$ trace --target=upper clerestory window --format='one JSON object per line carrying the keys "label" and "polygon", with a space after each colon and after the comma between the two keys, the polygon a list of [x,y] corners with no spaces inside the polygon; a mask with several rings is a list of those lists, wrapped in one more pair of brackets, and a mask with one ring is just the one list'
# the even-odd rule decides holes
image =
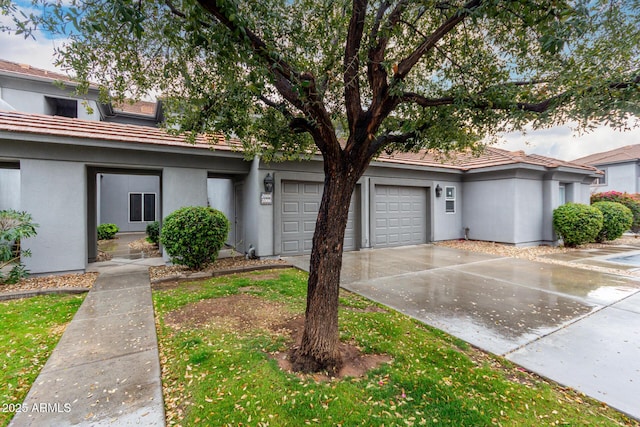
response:
{"label": "upper clerestory window", "polygon": [[56,116],[60,116],[72,118],[78,118],[78,113],[77,100],[71,99],[57,98],[49,97],[45,97],[46,102],[47,114]]}

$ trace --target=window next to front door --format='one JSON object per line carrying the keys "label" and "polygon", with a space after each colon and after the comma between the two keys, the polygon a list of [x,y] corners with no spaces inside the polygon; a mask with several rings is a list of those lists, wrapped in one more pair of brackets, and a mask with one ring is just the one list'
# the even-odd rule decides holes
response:
{"label": "window next to front door", "polygon": [[156,193],[129,193],[129,222],[151,222],[156,220]]}

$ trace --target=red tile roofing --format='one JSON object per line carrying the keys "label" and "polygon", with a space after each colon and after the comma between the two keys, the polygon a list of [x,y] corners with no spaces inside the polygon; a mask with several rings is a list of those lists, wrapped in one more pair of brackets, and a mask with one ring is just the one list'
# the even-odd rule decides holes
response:
{"label": "red tile roofing", "polygon": [[72,82],[73,80],[70,76],[60,73],[50,71],[33,67],[27,64],[21,64],[0,59],[0,72],[3,72],[13,74],[18,74],[24,76],[28,76],[37,77],[45,79],[49,79],[52,81],[59,81]]}
{"label": "red tile roofing", "polygon": [[156,102],[144,101],[138,101],[133,103],[126,102],[122,104],[114,105],[114,109],[118,111],[135,114],[142,115],[149,115],[153,116],[155,114],[156,110],[158,104]]}
{"label": "red tile roofing", "polygon": [[[242,148],[239,140],[226,140],[221,136],[198,136],[196,144],[188,144],[183,136],[172,135],[159,128],[108,122],[93,121],[10,111],[0,111],[0,131],[13,132],[25,134],[56,136],[60,137],[168,146],[175,146],[195,149],[238,150]],[[440,168],[463,171],[507,165],[525,164],[550,168],[565,167],[596,172],[594,167],[536,155],[526,155],[523,151],[512,152],[494,147],[486,147],[480,155],[475,155],[471,152],[451,153],[446,156],[431,152],[382,154],[376,161],[381,162]]]}
{"label": "red tile roofing", "polygon": [[148,144],[204,149],[231,150],[240,146],[239,141],[225,141],[222,136],[198,136],[195,144],[188,143],[184,136],[171,135],[161,128],[106,122],[67,118],[68,117],[42,115],[17,112],[0,111],[0,131],[6,131],[27,134],[57,136],[71,138],[102,140],[117,142]]}
{"label": "red tile roofing", "polygon": [[640,160],[640,144],[629,145],[609,151],[597,153],[574,160],[573,162],[590,165],[600,165]]}
{"label": "red tile roofing", "polygon": [[382,155],[378,160],[388,162],[420,165],[462,170],[462,171],[517,164],[525,164],[550,168],[564,167],[595,172],[598,170],[591,166],[562,161],[557,159],[533,154],[528,155],[521,151],[513,152],[490,146],[486,146],[479,155],[469,152],[458,152],[450,153],[445,156],[431,152],[409,153],[395,153],[392,155]]}

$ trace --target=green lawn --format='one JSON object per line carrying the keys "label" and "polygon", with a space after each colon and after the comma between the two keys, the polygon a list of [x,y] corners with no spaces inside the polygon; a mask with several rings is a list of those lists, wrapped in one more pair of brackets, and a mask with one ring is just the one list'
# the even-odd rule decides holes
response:
{"label": "green lawn", "polygon": [[175,289],[154,292],[163,374],[163,388],[169,425],[245,425],[258,426],[343,425],[409,426],[416,425],[485,426],[596,425],[638,425],[612,409],[574,392],[542,380],[502,359],[479,352],[463,342],[390,310],[372,310],[377,304],[343,291],[341,298],[340,322],[342,340],[354,343],[366,353],[382,353],[392,357],[392,362],[370,371],[365,377],[318,382],[311,376],[302,377],[282,371],[268,353],[287,348],[284,336],[267,329],[244,329],[219,321],[198,326],[176,325],[175,316],[167,314],[199,301],[233,295],[242,292],[279,304],[283,311],[303,314],[307,274],[294,270],[280,270],[269,275],[262,272],[216,278],[204,282],[183,284]]}
{"label": "green lawn", "polygon": [[51,295],[18,300],[0,302],[0,378],[0,425],[7,425],[13,416],[10,405],[21,404],[34,381],[55,347],[64,330],[64,326],[70,321],[84,299],[84,295],[63,296],[59,295]]}

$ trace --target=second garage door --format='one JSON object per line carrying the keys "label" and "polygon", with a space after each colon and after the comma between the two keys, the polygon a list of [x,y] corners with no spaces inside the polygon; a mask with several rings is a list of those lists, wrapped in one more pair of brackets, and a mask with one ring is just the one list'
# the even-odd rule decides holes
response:
{"label": "second garage door", "polygon": [[[282,181],[281,202],[281,255],[293,255],[310,254],[312,247],[312,242],[315,225],[321,201],[323,189],[323,183],[293,181]],[[344,242],[344,251],[356,250],[356,228],[354,222],[355,197],[352,196]]]}
{"label": "second garage door", "polygon": [[387,247],[427,243],[427,193],[425,188],[375,185],[375,247]]}

